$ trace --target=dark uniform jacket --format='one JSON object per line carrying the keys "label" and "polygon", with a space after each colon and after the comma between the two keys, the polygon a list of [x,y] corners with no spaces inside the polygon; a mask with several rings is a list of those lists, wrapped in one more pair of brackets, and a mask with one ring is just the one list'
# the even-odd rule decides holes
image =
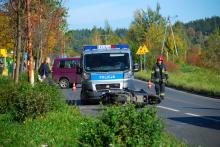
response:
{"label": "dark uniform jacket", "polygon": [[42,63],[38,71],[38,74],[42,77],[44,74],[47,78],[49,75],[49,73],[51,73],[49,66],[47,63]]}
{"label": "dark uniform jacket", "polygon": [[168,74],[166,68],[166,67],[163,63],[160,65],[157,63],[153,66],[151,76],[151,80],[156,83],[158,83],[162,82],[162,83],[166,82],[166,81],[168,78]]}

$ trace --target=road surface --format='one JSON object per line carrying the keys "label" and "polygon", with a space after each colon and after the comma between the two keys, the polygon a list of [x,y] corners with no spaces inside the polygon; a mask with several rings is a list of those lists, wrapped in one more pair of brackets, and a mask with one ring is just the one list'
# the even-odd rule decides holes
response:
{"label": "road surface", "polygon": [[[166,95],[165,99],[161,104],[157,106],[158,110],[158,116],[162,118],[166,125],[166,130],[180,139],[184,141],[191,146],[212,147],[220,147],[220,99],[215,99],[196,95],[176,90],[170,88],[166,88]],[[99,110],[99,105],[80,105],[80,99],[79,101],[80,93],[81,88],[76,88],[78,89],[74,92],[70,89],[66,89],[62,90],[65,96],[66,100],[74,100],[72,102],[79,106],[81,112],[86,115],[96,115]],[[141,81],[137,80],[134,80],[135,88],[138,89],[142,88],[146,90],[146,82]],[[154,92],[154,88],[152,90],[147,92]]]}

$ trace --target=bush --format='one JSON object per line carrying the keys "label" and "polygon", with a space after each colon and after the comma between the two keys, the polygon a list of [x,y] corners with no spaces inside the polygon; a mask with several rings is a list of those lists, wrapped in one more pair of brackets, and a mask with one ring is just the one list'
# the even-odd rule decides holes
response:
{"label": "bush", "polygon": [[52,110],[56,110],[56,109],[60,108],[65,104],[61,102],[61,95],[59,91],[54,87],[48,85],[44,83],[37,83],[33,88],[29,83],[25,82],[21,82],[18,84],[14,84],[14,82],[9,80],[1,80],[0,85],[0,104],[1,108],[0,109],[0,113],[4,113],[8,112],[11,113],[12,118],[17,121],[22,121],[26,119],[28,117],[32,118],[36,118],[39,115],[43,115]]}
{"label": "bush", "polygon": [[200,55],[194,54],[189,54],[191,55],[187,55],[187,63],[191,65],[200,66],[202,66],[203,65],[202,60]]}
{"label": "bush", "polygon": [[43,115],[52,110],[54,110],[58,109],[61,104],[60,102],[59,104],[59,100],[61,100],[61,97],[59,93],[55,88],[49,86],[49,85],[42,83],[38,83],[40,84],[35,85],[35,87],[31,87],[31,85],[27,84],[22,84],[18,89],[16,95],[12,100],[11,111],[13,118],[18,121],[22,121],[26,119],[25,118],[29,117],[34,118],[39,115]]}
{"label": "bush", "polygon": [[9,79],[1,77],[0,80],[0,114],[2,114],[6,113],[9,109],[9,98],[10,100],[13,96],[14,98],[14,93],[16,90],[15,91],[16,87],[15,85],[14,87],[14,83],[12,79]]}
{"label": "bush", "polygon": [[90,120],[83,124],[83,130],[81,138],[81,143],[93,146],[111,146],[109,145],[118,146],[159,146],[163,129],[163,125],[159,118],[156,115],[156,110],[153,108],[147,108],[136,110],[134,104],[129,104],[121,106],[114,106],[110,107],[103,111],[96,121],[94,120],[92,121]]}
{"label": "bush", "polygon": [[153,55],[151,54],[149,54],[145,57],[147,58],[146,62],[147,70],[150,70],[150,72],[152,68],[156,61],[155,59],[157,58]]}
{"label": "bush", "polygon": [[176,72],[177,70],[177,65],[171,61],[165,61],[165,65],[166,65],[168,71],[171,72]]}

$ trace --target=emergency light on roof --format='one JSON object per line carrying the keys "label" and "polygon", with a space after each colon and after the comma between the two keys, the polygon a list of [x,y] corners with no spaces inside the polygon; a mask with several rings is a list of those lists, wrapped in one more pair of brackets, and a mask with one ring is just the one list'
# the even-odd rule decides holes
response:
{"label": "emergency light on roof", "polygon": [[130,47],[126,44],[120,44],[116,45],[99,45],[95,46],[91,45],[85,46],[83,48],[84,51],[95,50],[110,49],[127,49]]}

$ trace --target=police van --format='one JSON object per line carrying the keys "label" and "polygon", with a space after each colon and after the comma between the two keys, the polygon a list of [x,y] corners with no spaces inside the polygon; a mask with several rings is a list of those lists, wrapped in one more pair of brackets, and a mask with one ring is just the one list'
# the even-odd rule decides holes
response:
{"label": "police van", "polygon": [[128,45],[124,44],[117,45],[108,45],[86,46],[83,47],[83,52],[81,56],[81,62],[80,66],[77,71],[78,74],[81,74],[81,82],[82,86],[81,93],[81,99],[83,103],[91,102],[93,101],[100,100],[100,97],[106,92],[115,92],[122,91],[127,88],[131,88],[134,86],[133,81],[134,76],[133,73],[134,71],[138,71],[138,66],[133,65],[131,53]]}

